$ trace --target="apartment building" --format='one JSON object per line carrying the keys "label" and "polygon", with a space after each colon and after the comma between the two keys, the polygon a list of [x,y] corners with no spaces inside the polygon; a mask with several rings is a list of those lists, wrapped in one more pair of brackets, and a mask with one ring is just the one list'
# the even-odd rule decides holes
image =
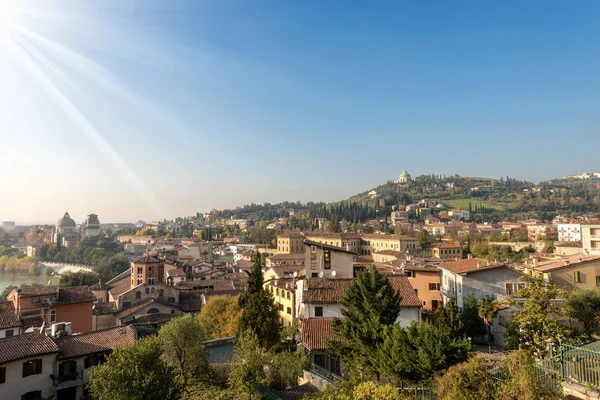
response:
{"label": "apartment building", "polygon": [[581,223],[581,230],[583,250],[584,254],[596,255],[600,255],[600,220],[595,220]]}
{"label": "apartment building", "polygon": [[582,242],[582,228],[580,222],[565,222],[557,224],[558,241],[565,242]]}
{"label": "apartment building", "polygon": [[303,241],[305,238],[303,234],[299,232],[287,232],[280,234],[277,238],[277,254],[286,254],[303,253],[304,251]]}

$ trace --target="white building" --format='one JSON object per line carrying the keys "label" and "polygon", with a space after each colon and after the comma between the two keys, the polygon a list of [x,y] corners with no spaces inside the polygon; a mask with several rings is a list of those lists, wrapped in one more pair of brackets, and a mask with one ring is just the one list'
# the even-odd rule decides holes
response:
{"label": "white building", "polygon": [[583,250],[583,254],[600,255],[600,220],[581,223],[581,229]]}
{"label": "white building", "polygon": [[394,182],[402,184],[408,183],[411,179],[411,176],[405,169],[399,176],[399,178]]}
{"label": "white building", "polygon": [[447,215],[455,219],[462,220],[466,220],[464,221],[470,220],[470,212],[467,210],[454,209],[456,210],[449,210]]}
{"label": "white building", "polygon": [[582,242],[582,231],[580,223],[557,223],[558,235],[558,241],[563,242]]}
{"label": "white building", "polygon": [[83,225],[83,233],[85,238],[91,237],[95,237],[100,235],[100,224],[99,220],[98,215],[92,213],[87,216],[86,220]]}

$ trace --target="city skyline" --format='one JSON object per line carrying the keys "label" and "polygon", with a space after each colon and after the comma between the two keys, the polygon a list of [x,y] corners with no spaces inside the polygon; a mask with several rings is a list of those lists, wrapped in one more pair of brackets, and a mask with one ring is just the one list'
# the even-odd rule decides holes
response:
{"label": "city skyline", "polygon": [[0,83],[6,95],[0,96],[0,134],[5,150],[0,158],[0,219],[27,223],[56,221],[67,209],[79,223],[92,211],[104,222],[154,220],[259,202],[340,200],[385,182],[407,169],[413,176],[432,173],[515,178],[536,181],[599,169],[594,157],[599,142],[597,111],[599,82],[595,74],[600,60],[595,47],[600,30],[596,23],[600,8],[598,3],[501,2],[492,4],[383,2],[376,7],[356,2],[305,3],[158,1],[139,3],[112,0],[100,3],[63,1],[6,0],[0,20]]}

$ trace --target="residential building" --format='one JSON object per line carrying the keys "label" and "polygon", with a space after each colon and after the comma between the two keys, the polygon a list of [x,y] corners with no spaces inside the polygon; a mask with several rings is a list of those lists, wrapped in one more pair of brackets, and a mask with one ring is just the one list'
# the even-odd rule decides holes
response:
{"label": "residential building", "polygon": [[353,257],[356,253],[347,249],[328,244],[305,240],[304,242],[305,256],[305,276],[313,278],[321,277],[330,278],[328,277],[349,278],[354,277],[356,273],[353,261]]}
{"label": "residential building", "polygon": [[0,339],[7,337],[15,336],[21,334],[21,322],[17,315],[12,301],[2,301],[0,304]]}
{"label": "residential building", "polygon": [[558,237],[558,241],[563,242],[582,242],[582,228],[580,222],[564,222],[557,224]]}
{"label": "residential building", "polygon": [[406,255],[407,253],[396,250],[384,250],[380,251],[372,252],[372,261],[375,263],[382,263],[391,262],[395,260],[399,259]]}
{"label": "residential building", "polygon": [[[423,310],[432,311],[442,304],[440,272],[439,268],[434,265],[422,264],[418,265],[409,262],[405,262],[402,268],[407,278],[421,302]],[[396,262],[391,265],[395,265],[399,262]]]}
{"label": "residential building", "polygon": [[376,252],[387,250],[393,250],[405,253],[417,250],[421,248],[419,239],[407,236],[384,234],[365,234],[361,236],[361,245],[359,254],[366,255],[370,255]]}
{"label": "residential building", "polygon": [[303,244],[304,236],[301,232],[286,232],[277,236],[277,254],[285,254],[302,253],[304,252],[304,248]]}
{"label": "residential building", "polygon": [[56,343],[49,337],[42,333],[33,332],[0,339],[0,399],[11,399],[34,400],[51,397],[54,393],[54,381],[48,378],[53,374],[54,366],[59,349]]}
{"label": "residential building", "polygon": [[354,233],[339,233],[335,234],[321,233],[312,233],[306,235],[306,239],[311,241],[325,244],[348,250],[357,254],[361,254],[361,235]]}
{"label": "residential building", "polygon": [[455,210],[450,210],[447,212],[449,217],[450,217],[457,220],[462,220],[466,221],[470,220],[470,211],[468,210],[454,209]]}
{"label": "residential building", "polygon": [[581,242],[576,242],[570,241],[572,242],[555,242],[554,246],[555,250],[555,254],[563,256],[567,256],[579,254],[583,254],[583,247]]}
{"label": "residential building", "polygon": [[280,279],[276,280],[265,281],[265,290],[269,291],[272,294],[275,304],[279,308],[280,322],[283,326],[292,326],[297,316],[296,311],[296,290],[295,279]]}
{"label": "residential building", "polygon": [[267,256],[265,259],[265,266],[269,268],[276,266],[305,266],[305,256],[304,252],[300,253],[281,253],[274,255]]}
{"label": "residential building", "polygon": [[31,327],[40,327],[43,323],[47,326],[57,322],[71,322],[73,332],[80,333],[86,333],[92,331],[92,322],[93,304],[97,298],[88,286],[69,287],[35,286],[24,286],[10,292],[7,298],[13,305],[16,314],[20,319],[24,329]]}
{"label": "residential building", "polygon": [[460,244],[446,243],[435,243],[430,246],[431,250],[431,256],[435,258],[441,259],[454,258],[462,259],[463,253],[463,249]]}
{"label": "residential building", "polygon": [[528,234],[529,241],[544,240],[558,240],[558,231],[557,226],[550,224],[532,224],[526,226]]}
{"label": "residential building", "polygon": [[554,283],[568,290],[589,289],[600,287],[600,255],[574,255],[558,260],[553,260],[541,263],[537,263],[532,269],[532,275],[543,278],[545,281]]}
{"label": "residential building", "polygon": [[586,221],[581,224],[581,230],[583,250],[583,254],[600,255],[600,220],[595,220],[591,221]]}
{"label": "residential building", "polygon": [[438,265],[441,272],[441,290],[443,302],[445,305],[449,299],[454,299],[458,308],[462,310],[463,304],[463,299],[471,294],[475,295],[476,298],[481,299],[486,296],[490,296],[496,299],[502,299],[506,296],[515,293],[519,286],[523,284],[518,278],[523,274],[501,263],[490,262],[487,260],[476,258],[463,259],[463,260],[444,262]]}
{"label": "residential building", "polygon": [[59,350],[53,372],[54,377],[54,388],[58,399],[70,399],[74,400],[87,397],[88,393],[85,385],[89,382],[90,374],[94,367],[105,360],[114,348],[134,343],[137,338],[136,330],[131,326],[106,329],[80,335],[68,335],[55,338]]}

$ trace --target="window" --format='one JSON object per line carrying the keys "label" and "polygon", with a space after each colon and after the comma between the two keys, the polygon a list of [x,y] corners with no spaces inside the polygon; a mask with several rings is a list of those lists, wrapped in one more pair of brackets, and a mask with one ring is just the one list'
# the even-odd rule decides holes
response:
{"label": "window", "polygon": [[105,355],[93,355],[95,356],[91,356],[84,359],[84,368],[86,369],[100,364],[104,362],[105,362]]}
{"label": "window", "polygon": [[0,384],[1,384],[5,383],[6,379],[6,368],[4,367],[0,367]]}
{"label": "window", "polygon": [[512,283],[506,283],[505,286],[506,295],[512,295],[514,291],[514,284]]}
{"label": "window", "polygon": [[315,307],[315,316],[318,317],[322,317],[323,315],[323,307]]}
{"label": "window", "polygon": [[154,268],[153,266],[149,266],[148,270],[149,274],[154,274]]}
{"label": "window", "polygon": [[135,298],[137,299],[141,299],[141,297],[142,293],[140,291],[136,291],[135,294]]}
{"label": "window", "polygon": [[148,294],[149,294],[150,290],[147,286],[145,289],[145,293]]}
{"label": "window", "polygon": [[600,286],[600,276],[596,276],[596,286]]}
{"label": "window", "polygon": [[276,295],[279,296],[279,289],[276,289]]}
{"label": "window", "polygon": [[415,272],[413,271],[406,271],[406,276],[409,277],[415,277]]}
{"label": "window", "polygon": [[21,396],[21,400],[37,400],[42,398],[41,395],[41,391],[39,390],[35,391],[28,392],[25,394]]}
{"label": "window", "polygon": [[175,298],[173,297],[168,297],[167,302],[170,304],[174,304],[175,302]]}
{"label": "window", "polygon": [[576,283],[580,283],[581,281],[580,271],[574,271],[574,282]]}
{"label": "window", "polygon": [[432,309],[437,309],[439,305],[439,301],[437,300],[433,300],[431,301],[432,305]]}
{"label": "window", "polygon": [[290,292],[287,292],[287,296],[286,296],[289,301],[291,299],[291,295]]}
{"label": "window", "polygon": [[23,363],[22,374],[23,377],[27,377],[31,375],[41,374],[42,370],[42,360],[40,359],[35,359],[33,360],[27,361]]}
{"label": "window", "polygon": [[429,283],[429,290],[434,290],[439,291],[440,289],[440,284],[438,283]]}
{"label": "window", "polygon": [[459,282],[458,285],[458,293],[462,293],[462,282]]}
{"label": "window", "polygon": [[291,309],[291,307],[287,307],[287,314],[290,315],[292,314]]}
{"label": "window", "polygon": [[312,272],[311,275],[312,278],[316,278],[318,277],[318,273],[316,272]]}
{"label": "window", "polygon": [[32,298],[32,303],[40,303],[40,297],[38,296],[36,296]]}
{"label": "window", "polygon": [[518,282],[520,283],[517,283],[517,286],[518,290],[524,289],[526,287],[526,283],[522,282]]}
{"label": "window", "polygon": [[282,304],[278,304],[279,311],[283,311],[284,310],[284,306]]}
{"label": "window", "polygon": [[148,278],[148,284],[150,285],[154,285],[154,278],[152,277],[150,278]]}
{"label": "window", "polygon": [[175,314],[175,310],[171,310],[171,314]]}
{"label": "window", "polygon": [[140,266],[138,266],[137,271],[138,274],[142,274],[143,272],[143,268]]}
{"label": "window", "polygon": [[123,309],[126,309],[131,307],[131,302],[124,302],[123,305]]}
{"label": "window", "polygon": [[416,295],[418,296],[418,289],[414,289]]}
{"label": "window", "polygon": [[51,310],[50,313],[50,322],[53,323],[51,322],[56,322],[56,310]]}
{"label": "window", "polygon": [[5,337],[12,337],[14,335],[14,331],[13,329],[9,329],[5,331]]}

